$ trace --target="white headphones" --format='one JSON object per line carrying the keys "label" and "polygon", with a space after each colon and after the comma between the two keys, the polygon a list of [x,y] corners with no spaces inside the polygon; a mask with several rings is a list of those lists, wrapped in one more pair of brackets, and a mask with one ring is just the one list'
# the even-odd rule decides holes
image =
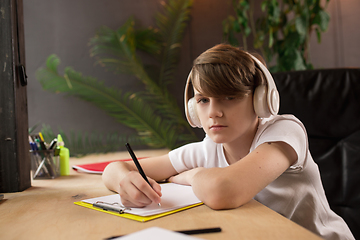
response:
{"label": "white headphones", "polygon": [[[264,74],[267,82],[267,86],[263,85],[256,87],[253,98],[254,109],[256,114],[261,118],[267,118],[273,115],[277,115],[279,108],[279,94],[276,87],[275,83],[269,71],[257,58],[252,55],[248,53],[251,58],[256,62],[258,66]],[[202,128],[197,112],[195,97],[189,98],[191,89],[189,86],[190,82],[191,71],[188,76],[185,88],[184,97],[185,111],[186,117],[190,125],[194,127]]]}

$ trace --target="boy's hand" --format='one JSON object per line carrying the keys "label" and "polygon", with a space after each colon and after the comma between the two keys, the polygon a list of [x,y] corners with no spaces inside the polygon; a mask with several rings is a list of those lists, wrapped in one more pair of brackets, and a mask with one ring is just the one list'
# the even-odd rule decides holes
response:
{"label": "boy's hand", "polygon": [[177,175],[170,177],[168,180],[171,182],[184,185],[192,185],[192,181],[194,176],[200,171],[204,170],[204,168],[200,167],[185,171]]}
{"label": "boy's hand", "polygon": [[122,204],[126,207],[144,207],[154,202],[157,204],[161,202],[161,188],[159,184],[155,181],[149,177],[148,179],[151,185],[151,187],[137,171],[131,171],[120,181],[120,189],[119,193],[121,197]]}

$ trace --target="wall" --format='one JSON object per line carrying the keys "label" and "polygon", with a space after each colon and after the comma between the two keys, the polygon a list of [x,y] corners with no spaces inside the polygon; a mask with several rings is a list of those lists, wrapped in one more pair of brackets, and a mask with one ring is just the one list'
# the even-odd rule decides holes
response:
{"label": "wall", "polygon": [[[106,71],[101,67],[94,64],[95,60],[89,56],[89,48],[87,44],[90,38],[94,36],[96,29],[103,25],[116,29],[133,14],[142,26],[154,25],[153,17],[155,12],[161,9],[160,0],[134,0],[130,1],[122,0],[79,0],[75,1],[67,0],[59,1],[25,0],[24,5],[25,39],[27,74],[29,78],[28,91],[29,127],[44,123],[49,125],[56,131],[59,127],[67,132],[71,130],[79,131],[114,132],[130,133],[134,131],[119,124],[100,110],[88,103],[72,97],[45,92],[35,78],[35,72],[39,67],[43,67],[48,56],[54,53],[58,55],[62,62],[59,68],[61,72],[65,66],[70,66],[88,76],[92,76],[105,81],[107,86],[113,86],[128,90],[137,90],[139,85],[135,78],[128,76],[114,75]],[[311,58],[315,68],[352,67],[360,67],[360,49],[356,46],[360,39],[360,34],[357,24],[359,20],[360,1],[356,0],[331,0],[328,10],[332,17],[328,31],[322,37],[322,43],[318,44],[314,36],[312,36],[311,47]],[[180,106],[183,106],[182,99],[185,80],[193,59],[206,49],[220,42],[222,38],[222,20],[232,11],[231,0],[194,0],[192,12],[192,18],[184,39],[181,60],[178,69],[177,82],[172,86],[171,90],[177,98]]]}
{"label": "wall", "polygon": [[329,28],[327,32],[323,35],[321,44],[318,44],[316,38],[315,33],[312,37],[310,54],[313,63],[316,68],[327,68],[350,67],[360,67],[360,48],[357,46],[360,41],[360,30],[358,26],[360,19],[359,11],[360,9],[360,1],[356,0],[330,0],[328,11],[331,17]]}

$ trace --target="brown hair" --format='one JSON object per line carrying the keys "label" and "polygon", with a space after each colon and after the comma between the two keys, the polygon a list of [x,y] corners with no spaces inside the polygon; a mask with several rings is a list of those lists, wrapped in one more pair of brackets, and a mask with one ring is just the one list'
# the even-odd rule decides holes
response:
{"label": "brown hair", "polygon": [[[229,96],[241,98],[248,94],[252,94],[257,86],[266,84],[266,80],[264,75],[249,54],[237,48],[227,44],[219,44],[207,50],[194,60],[194,62],[190,78],[195,89],[204,95],[214,97],[222,97]],[[262,63],[264,59],[257,57]]]}

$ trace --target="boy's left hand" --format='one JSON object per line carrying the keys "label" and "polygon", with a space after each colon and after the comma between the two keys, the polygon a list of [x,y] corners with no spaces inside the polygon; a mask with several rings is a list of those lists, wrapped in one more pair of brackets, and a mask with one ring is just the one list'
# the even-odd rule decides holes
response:
{"label": "boy's left hand", "polygon": [[178,175],[173,176],[168,179],[170,182],[185,185],[192,185],[192,181],[194,176],[200,171],[204,170],[205,169],[201,167],[197,167],[199,168],[196,168],[189,170],[183,172],[178,174]]}

